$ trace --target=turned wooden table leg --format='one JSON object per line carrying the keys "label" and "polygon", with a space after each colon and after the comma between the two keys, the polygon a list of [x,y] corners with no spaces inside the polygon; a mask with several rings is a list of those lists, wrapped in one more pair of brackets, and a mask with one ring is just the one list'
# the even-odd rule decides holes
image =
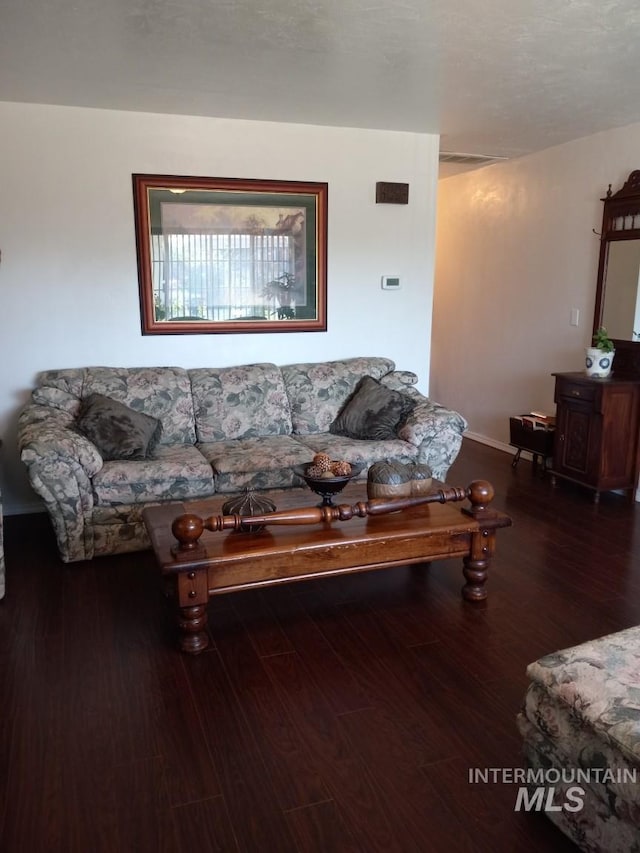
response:
{"label": "turned wooden table leg", "polygon": [[477,532],[472,533],[469,552],[463,559],[463,572],[466,582],[462,589],[462,595],[465,600],[472,602],[483,601],[487,596],[486,584],[489,565],[495,549],[496,529],[511,526],[511,518],[492,510],[490,504],[494,496],[494,490],[491,484],[486,481],[477,480],[472,482],[468,488],[467,492],[471,506],[461,511],[475,519],[479,525]]}
{"label": "turned wooden table leg", "polygon": [[481,601],[487,598],[486,584],[490,559],[493,553],[495,540],[495,532],[485,528],[472,535],[470,554],[463,558],[463,572],[466,582],[462,588],[462,595],[465,600],[473,602]]}
{"label": "turned wooden table leg", "polygon": [[179,608],[178,620],[179,636],[179,646],[182,651],[189,654],[197,654],[209,647],[209,638],[205,629],[208,618],[205,605],[196,605]]}
{"label": "turned wooden table leg", "polygon": [[182,651],[189,654],[197,654],[209,647],[209,638],[206,628],[208,618],[206,609],[208,600],[207,570],[188,571],[181,573],[178,577],[178,612],[179,646]]}

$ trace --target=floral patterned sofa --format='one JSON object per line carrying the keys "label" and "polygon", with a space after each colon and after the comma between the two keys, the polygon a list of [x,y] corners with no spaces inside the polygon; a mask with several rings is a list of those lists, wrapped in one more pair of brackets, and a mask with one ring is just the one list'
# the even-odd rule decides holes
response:
{"label": "floral patterned sofa", "polygon": [[[361,477],[375,460],[390,459],[428,463],[435,478],[444,479],[459,450],[466,423],[463,417],[426,398],[413,387],[418,378],[409,371],[396,371],[392,360],[380,357],[365,357],[329,362],[293,364],[281,367],[269,363],[219,368],[184,369],[175,367],[129,368],[100,367],[54,370],[41,374],[30,401],[19,415],[18,444],[34,491],[42,498],[53,522],[61,558],[66,562],[149,547],[141,512],[150,503],[200,498],[214,494],[300,486],[304,483],[292,473],[292,466],[309,462],[317,451],[326,451],[332,457],[365,464]],[[105,461],[95,444],[77,430],[77,418],[84,400],[97,393],[161,421],[161,438],[150,459]],[[415,407],[392,438],[381,441],[363,440],[330,433],[329,428],[364,376],[373,377],[380,385],[409,396]]]}
{"label": "floral patterned sofa", "polygon": [[634,627],[580,645],[550,654],[529,665],[527,673],[531,680],[518,723],[524,742],[524,753],[528,767],[545,775],[545,783],[555,789],[552,808],[545,808],[546,815],[584,851],[591,853],[640,853],[640,627]]}

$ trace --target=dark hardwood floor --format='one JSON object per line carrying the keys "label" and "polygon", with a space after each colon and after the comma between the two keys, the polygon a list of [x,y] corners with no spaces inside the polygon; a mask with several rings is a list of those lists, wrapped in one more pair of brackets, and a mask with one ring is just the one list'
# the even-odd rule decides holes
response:
{"label": "dark hardwood floor", "polygon": [[576,851],[543,815],[514,813],[516,785],[468,783],[469,768],[522,767],[515,717],[526,687],[525,665],[543,654],[640,622],[640,507],[607,493],[596,507],[588,492],[563,482],[555,489],[523,459],[514,471],[508,454],[467,441],[447,480],[461,486],[476,478],[490,479],[497,491],[496,506],[513,516],[513,527],[499,532],[487,603],[471,606],[460,599],[461,566],[454,560],[232,595],[214,600],[209,607],[212,647],[195,659],[176,652],[170,611],[162,596],[150,552],[64,566],[58,559],[46,516],[11,517],[6,520],[7,596],[0,606],[0,850],[4,853],[183,853],[204,852],[314,853],[462,851]]}

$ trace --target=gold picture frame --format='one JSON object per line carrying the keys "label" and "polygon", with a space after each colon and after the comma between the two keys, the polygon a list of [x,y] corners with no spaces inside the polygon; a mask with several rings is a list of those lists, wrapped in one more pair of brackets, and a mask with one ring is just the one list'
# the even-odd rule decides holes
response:
{"label": "gold picture frame", "polygon": [[326,183],[269,180],[132,174],[142,335],[327,331],[326,301],[327,209],[328,187]]}

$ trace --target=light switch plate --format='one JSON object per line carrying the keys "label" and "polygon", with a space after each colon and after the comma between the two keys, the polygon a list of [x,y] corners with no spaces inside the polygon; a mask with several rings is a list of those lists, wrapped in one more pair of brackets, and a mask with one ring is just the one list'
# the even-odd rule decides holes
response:
{"label": "light switch plate", "polygon": [[399,290],[401,285],[400,284],[400,278],[397,276],[382,276],[382,289],[391,290]]}

